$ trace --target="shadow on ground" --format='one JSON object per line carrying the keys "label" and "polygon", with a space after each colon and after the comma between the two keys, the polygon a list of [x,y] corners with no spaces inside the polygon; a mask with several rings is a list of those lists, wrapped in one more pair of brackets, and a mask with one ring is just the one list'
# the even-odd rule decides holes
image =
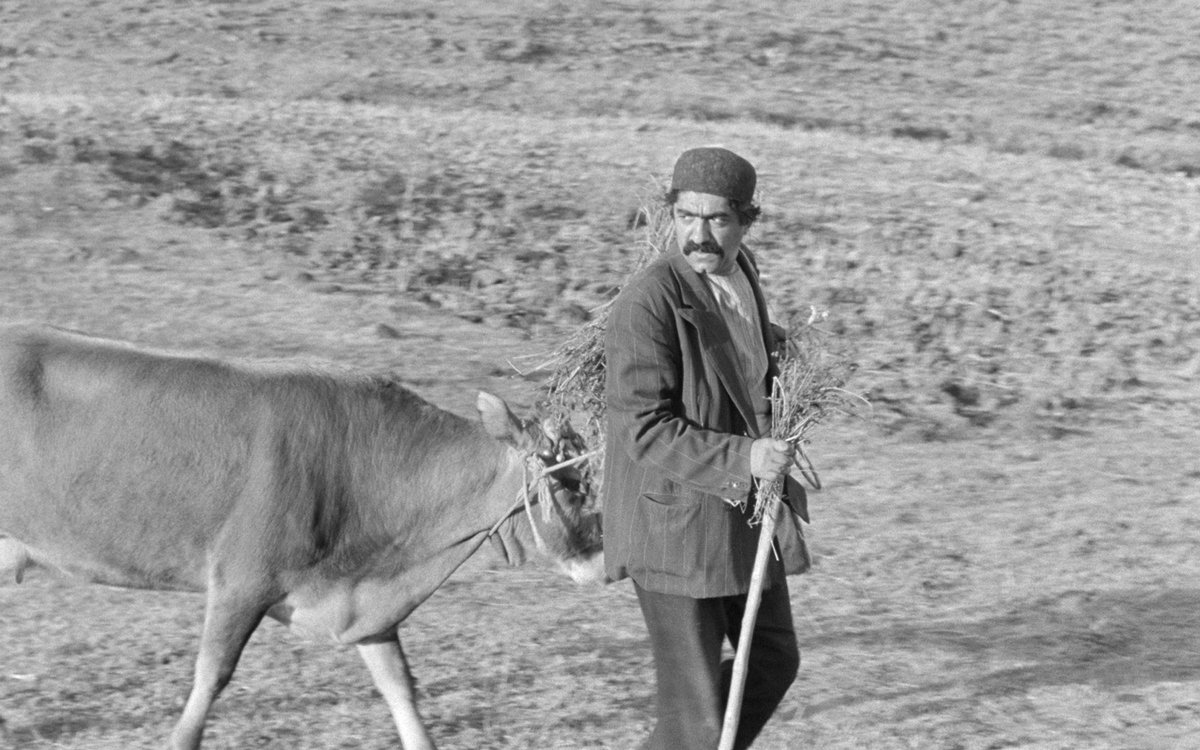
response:
{"label": "shadow on ground", "polygon": [[1162,682],[1200,681],[1200,631],[1194,619],[1200,608],[1200,589],[1176,589],[1161,590],[1065,591],[1012,606],[1004,614],[980,620],[949,623],[944,621],[829,633],[806,640],[806,645],[814,650],[852,647],[863,651],[940,649],[978,664],[977,677],[965,681],[949,680],[891,690],[873,690],[809,705],[804,713],[810,716],[830,709],[871,701],[956,689],[972,698],[1026,692],[1039,687],[1084,684],[1112,690],[1135,688]]}

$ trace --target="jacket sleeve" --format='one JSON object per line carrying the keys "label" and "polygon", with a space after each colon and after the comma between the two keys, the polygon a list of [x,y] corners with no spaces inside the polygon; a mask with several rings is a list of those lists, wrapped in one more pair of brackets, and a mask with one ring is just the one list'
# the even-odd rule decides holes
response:
{"label": "jacket sleeve", "polygon": [[635,466],[697,491],[739,501],[747,497],[751,488],[750,449],[753,438],[705,428],[683,414],[684,365],[675,310],[666,297],[643,288],[627,290],[615,301],[606,330],[606,405],[610,429],[607,439],[615,442]]}

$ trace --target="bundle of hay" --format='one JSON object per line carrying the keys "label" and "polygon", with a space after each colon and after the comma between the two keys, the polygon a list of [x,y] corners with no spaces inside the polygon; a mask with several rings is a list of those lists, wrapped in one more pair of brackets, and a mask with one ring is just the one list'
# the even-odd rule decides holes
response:
{"label": "bundle of hay", "polygon": [[[815,489],[821,489],[819,477],[805,449],[810,442],[812,431],[828,417],[835,414],[852,415],[857,408],[870,405],[863,396],[845,388],[856,367],[845,353],[834,348],[829,333],[818,325],[828,315],[811,308],[807,320],[791,325],[785,353],[779,365],[779,372],[772,384],[772,420],[771,437],[789,442],[796,450],[796,463],[804,479]],[[764,512],[771,512],[782,494],[782,480],[764,486],[760,483],[757,495],[758,501],[752,511],[750,524],[761,523]]]}
{"label": "bundle of hay", "polygon": [[[773,388],[773,436],[791,442],[797,449],[801,472],[814,487],[819,487],[819,480],[804,450],[813,429],[829,415],[851,411],[853,407],[867,402],[844,388],[854,368],[849,359],[830,345],[830,336],[818,325],[825,317],[812,308],[806,320],[789,322],[789,338]],[[589,447],[602,450],[605,442],[604,417],[605,360],[604,338],[611,302],[595,311],[595,316],[566,340],[539,369],[550,371],[541,405],[546,412],[559,418],[573,418],[584,425],[580,431]],[[630,274],[635,274],[663,253],[669,252],[673,241],[671,211],[662,202],[642,208],[638,214],[638,223],[644,231],[641,253]],[[767,503],[758,502],[751,523],[757,523]]]}
{"label": "bundle of hay", "polygon": [[[604,336],[612,301],[595,310],[593,317],[570,336],[539,369],[548,370],[550,374],[545,383],[545,396],[541,404],[545,411],[561,418],[579,417],[584,425],[581,431],[587,445],[594,449],[603,449],[605,434],[603,423],[605,407],[604,402],[605,375]],[[637,213],[633,224],[643,230],[641,251],[629,275],[634,275],[668,250],[673,240],[671,214],[666,205],[659,201],[645,205]]]}

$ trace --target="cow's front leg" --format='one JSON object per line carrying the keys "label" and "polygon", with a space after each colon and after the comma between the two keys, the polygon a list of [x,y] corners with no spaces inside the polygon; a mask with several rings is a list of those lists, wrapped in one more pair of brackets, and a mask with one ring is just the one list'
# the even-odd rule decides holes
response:
{"label": "cow's front leg", "polygon": [[358,644],[358,649],[371,674],[377,688],[383,696],[392,714],[404,750],[434,750],[435,746],[424,726],[417,711],[412,677],[397,636],[393,634]]}
{"label": "cow's front leg", "polygon": [[194,672],[193,685],[181,717],[171,735],[170,746],[173,750],[195,750],[200,747],[205,721],[212,704],[231,679],[245,644],[262,619],[265,610],[261,597],[235,595],[210,588],[202,634]]}

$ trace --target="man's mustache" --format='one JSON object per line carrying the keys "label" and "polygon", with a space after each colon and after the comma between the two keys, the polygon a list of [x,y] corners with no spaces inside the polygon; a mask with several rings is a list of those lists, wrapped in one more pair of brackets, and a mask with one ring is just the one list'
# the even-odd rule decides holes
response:
{"label": "man's mustache", "polygon": [[694,241],[688,240],[682,249],[685,256],[695,253],[705,253],[719,255],[723,255],[723,250],[719,244],[710,240],[698,243]]}

